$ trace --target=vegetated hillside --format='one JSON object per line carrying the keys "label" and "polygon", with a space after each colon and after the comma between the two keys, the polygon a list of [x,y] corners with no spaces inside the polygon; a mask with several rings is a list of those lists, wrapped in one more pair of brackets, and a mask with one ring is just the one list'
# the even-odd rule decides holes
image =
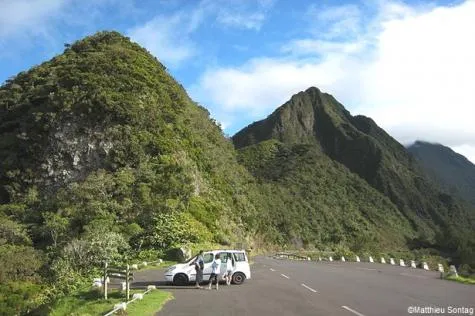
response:
{"label": "vegetated hillside", "polygon": [[[378,213],[389,218],[399,218],[398,213],[403,215],[405,221],[410,223],[410,229],[402,229],[401,235],[404,231],[417,236],[407,244],[411,247],[431,246],[450,254],[459,260],[474,261],[473,229],[474,225],[473,213],[466,209],[453,197],[437,190],[435,185],[424,175],[415,159],[407,152],[405,148],[380,128],[369,118],[362,116],[353,116],[337,101],[330,95],[321,92],[313,87],[295,95],[286,103],[265,119],[250,125],[233,136],[233,141],[248,169],[268,184],[275,180],[273,174],[279,170],[292,169],[292,160],[283,157],[270,155],[270,160],[264,159],[264,166],[269,163],[268,168],[261,166],[255,168],[256,159],[246,159],[248,151],[255,151],[254,156],[269,157],[269,152],[266,143],[272,140],[279,141],[289,148],[304,145],[313,149],[319,155],[311,154],[315,160],[311,162],[301,160],[302,164],[298,168],[301,178],[308,175],[316,161],[320,161],[321,174],[335,174],[335,169],[340,171],[337,177],[333,177],[331,185],[350,192],[355,188],[355,180],[348,182],[339,164],[346,166],[349,170],[390,200],[399,212],[390,207],[382,207],[375,202],[373,216]],[[293,184],[300,191],[316,191],[329,190],[330,184],[321,183],[316,176],[315,181]],[[373,200],[373,192],[361,185],[365,190],[358,189],[362,200]],[[353,204],[361,213],[360,200],[348,195],[349,204]],[[315,197],[313,212],[318,213],[315,205],[321,205],[322,197]],[[457,244],[466,249],[460,253],[457,249]],[[364,213],[363,218],[371,217]],[[305,201],[309,203],[310,196]],[[328,161],[333,161],[333,166]]]}
{"label": "vegetated hillside", "polygon": [[272,233],[268,237],[282,244],[291,241],[294,247],[314,247],[322,249],[340,246],[355,252],[376,251],[405,248],[408,239],[414,238],[415,234],[409,222],[399,211],[391,201],[341,164],[332,160],[313,145],[305,144],[288,144],[272,139],[242,148],[239,155],[240,161],[247,166],[260,182],[259,189],[265,196],[272,197],[261,202],[263,206],[260,215],[262,223],[269,226],[260,230]]}
{"label": "vegetated hillside", "polygon": [[[43,295],[54,297],[71,292],[92,268],[101,266],[104,260],[121,262],[126,257],[155,258],[170,247],[191,242],[216,242],[230,245],[234,242],[245,242],[252,233],[252,227],[243,224],[255,215],[255,210],[246,193],[246,185],[253,180],[246,169],[237,163],[234,147],[224,136],[207,111],[190,100],[183,88],[168,74],[164,66],[144,49],[116,32],[102,32],[69,45],[62,54],[7,81],[0,89],[0,281],[0,292],[19,292],[18,296],[8,294],[9,301],[0,301],[1,311],[26,310],[47,299]],[[40,291],[45,282],[50,284],[49,291]]]}
{"label": "vegetated hillside", "polygon": [[411,145],[407,149],[419,162],[428,176],[438,183],[446,190],[452,194],[457,195],[469,202],[470,202],[475,209],[475,165],[462,155],[458,154],[448,147],[438,144],[421,141],[417,141]]}

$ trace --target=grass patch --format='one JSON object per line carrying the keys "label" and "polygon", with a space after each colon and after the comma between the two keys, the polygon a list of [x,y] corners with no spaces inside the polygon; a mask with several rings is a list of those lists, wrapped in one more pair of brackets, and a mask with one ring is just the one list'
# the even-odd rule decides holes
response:
{"label": "grass patch", "polygon": [[[47,314],[53,316],[63,316],[67,315],[76,316],[102,315],[111,310],[115,304],[126,301],[124,292],[115,291],[108,293],[108,300],[103,300],[101,291],[95,290],[89,291],[82,291],[74,295],[60,299],[55,304],[51,306]],[[165,303],[173,297],[171,293],[159,290],[154,290],[144,296],[143,300],[134,302],[127,306],[127,312],[121,315],[151,315],[160,310]],[[143,290],[131,290],[131,298],[134,293],[143,293]]]}
{"label": "grass patch", "polygon": [[169,292],[158,290],[154,290],[144,296],[143,300],[139,301],[135,301],[127,306],[127,315],[132,316],[142,316],[153,315],[162,308],[165,303],[173,298],[173,295]]}
{"label": "grass patch", "polygon": [[140,265],[138,270],[131,270],[132,272],[135,271],[140,271],[154,269],[158,269],[165,268],[178,263],[175,261],[163,261],[162,263],[158,265],[156,264],[151,264],[146,266]]}
{"label": "grass patch", "polygon": [[450,275],[451,276],[447,276],[445,279],[452,281],[459,282],[459,283],[475,285],[475,279],[473,278],[460,276]]}
{"label": "grass patch", "polygon": [[103,300],[101,291],[95,290],[88,291],[82,291],[74,295],[62,298],[53,304],[50,310],[47,314],[52,316],[75,315],[102,315],[112,308],[115,304],[121,302],[123,299],[123,294],[119,292],[112,292],[108,294],[108,300]]}

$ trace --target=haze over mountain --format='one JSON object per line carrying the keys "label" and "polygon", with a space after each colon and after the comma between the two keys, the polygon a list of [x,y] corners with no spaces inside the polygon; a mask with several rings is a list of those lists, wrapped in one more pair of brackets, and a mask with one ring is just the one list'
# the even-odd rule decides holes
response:
{"label": "haze over mountain", "polygon": [[332,250],[339,254],[375,254],[403,251],[410,258],[440,255],[450,256],[453,263],[472,263],[474,258],[473,214],[453,197],[437,190],[405,148],[367,117],[351,115],[335,98],[313,87],[295,95],[266,119],[252,124],[228,140],[206,109],[191,100],[182,86],[170,76],[164,65],[143,48],[116,32],[101,32],[66,46],[63,53],[6,81],[0,88],[0,267],[0,297],[0,310],[26,312],[73,292],[89,283],[88,277],[106,261],[122,264],[131,260],[155,260],[177,246],[234,247],[239,244],[258,250],[277,248]]}
{"label": "haze over mountain", "polygon": [[442,186],[446,190],[452,194],[457,195],[469,202],[475,207],[475,165],[469,161],[466,157],[455,152],[451,148],[438,144],[421,141],[418,141],[407,148],[419,161],[427,175]]}

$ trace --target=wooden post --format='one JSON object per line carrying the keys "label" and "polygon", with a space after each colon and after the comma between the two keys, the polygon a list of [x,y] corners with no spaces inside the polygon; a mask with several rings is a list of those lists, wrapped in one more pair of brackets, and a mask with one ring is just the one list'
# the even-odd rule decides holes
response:
{"label": "wooden post", "polygon": [[126,301],[128,302],[130,297],[130,293],[129,288],[130,284],[129,283],[129,279],[130,271],[128,263],[126,266]]}
{"label": "wooden post", "polygon": [[107,270],[108,264],[109,263],[105,262],[104,271],[103,285],[104,291],[104,299],[108,300],[107,299],[108,290],[107,287]]}

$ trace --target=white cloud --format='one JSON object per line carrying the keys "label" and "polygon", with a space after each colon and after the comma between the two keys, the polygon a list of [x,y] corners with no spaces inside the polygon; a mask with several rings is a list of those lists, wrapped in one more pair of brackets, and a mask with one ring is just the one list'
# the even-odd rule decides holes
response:
{"label": "white cloud", "polygon": [[216,13],[216,21],[221,24],[226,26],[245,29],[251,29],[259,31],[266,19],[269,11],[274,5],[274,0],[244,1],[237,0],[233,1],[226,0],[222,1],[213,0],[212,2],[208,2],[209,7],[212,7]]}
{"label": "white cloud", "polygon": [[257,116],[267,113],[271,107],[281,104],[293,94],[309,86],[310,82],[319,82],[320,87],[328,87],[344,75],[343,69],[338,69],[339,60],[328,60],[317,65],[310,63],[270,59],[254,59],[239,69],[229,68],[223,68],[209,71],[202,76],[199,86],[191,87],[191,93],[199,99],[207,96],[220,105],[225,111],[242,110],[250,111]]}
{"label": "white cloud", "polygon": [[[368,115],[400,141],[406,143],[419,139],[439,142],[457,149],[474,161],[475,139],[475,96],[473,92],[475,81],[475,15],[475,1],[468,1],[451,7],[411,7],[394,2],[381,2],[377,14],[363,27],[361,32],[345,39],[312,38],[292,40],[282,48],[283,56],[276,58],[254,58],[238,68],[225,67],[207,70],[191,93],[204,104],[219,104],[228,114],[246,111],[259,118],[287,100],[292,94],[313,85],[331,93],[355,113]],[[324,13],[328,20],[346,10]]]}
{"label": "white cloud", "polygon": [[34,34],[40,33],[45,31],[44,22],[52,18],[63,9],[67,2],[66,0],[16,0],[14,1],[0,1],[0,38],[4,38],[13,36],[23,32],[26,32]]}
{"label": "white cloud", "polygon": [[350,54],[359,52],[365,48],[367,44],[363,41],[345,42],[338,42],[326,40],[314,39],[300,39],[298,40],[294,40],[282,46],[281,51],[284,53],[288,53],[297,57],[299,56],[312,55],[342,54]]}
{"label": "white cloud", "polygon": [[361,16],[361,12],[358,6],[350,4],[334,7],[324,7],[314,4],[309,7],[306,15],[312,26],[312,32],[322,37],[329,39],[339,37],[345,37],[356,33],[360,30]]}
{"label": "white cloud", "polygon": [[191,15],[191,17],[181,12],[171,16],[158,15],[154,18],[145,24],[132,29],[127,32],[131,39],[142,45],[163,62],[171,66],[178,66],[179,63],[193,56],[196,52],[196,47],[189,37],[191,33],[197,28],[201,21],[201,15],[197,14]]}
{"label": "white cloud", "polygon": [[242,28],[259,30],[265,19],[265,15],[262,13],[254,13],[249,15],[239,14],[234,13],[230,11],[223,11],[218,14],[217,19],[218,22],[227,26],[239,27]]}
{"label": "white cloud", "polygon": [[215,19],[217,23],[230,27],[259,30],[266,18],[266,12],[272,5],[274,1],[264,0],[256,2],[202,0],[195,6],[190,9],[186,9],[177,11],[172,15],[156,15],[154,18],[142,25],[137,26],[127,32],[132,39],[145,47],[162,61],[171,66],[180,66],[181,63],[198,54],[198,46],[193,39],[193,33],[202,25],[205,20]]}

